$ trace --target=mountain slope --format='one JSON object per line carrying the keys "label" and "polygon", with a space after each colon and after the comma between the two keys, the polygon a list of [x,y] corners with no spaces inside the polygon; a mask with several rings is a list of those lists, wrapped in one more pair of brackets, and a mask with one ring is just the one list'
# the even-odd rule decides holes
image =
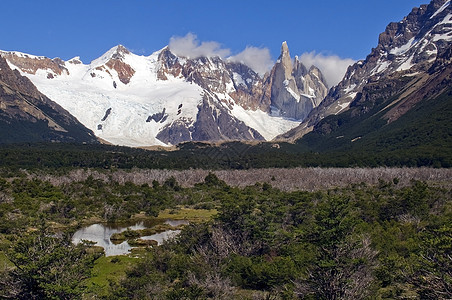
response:
{"label": "mountain slope", "polygon": [[[172,145],[187,141],[219,141],[238,140],[242,141],[259,140],[270,140],[276,136],[298,125],[300,120],[316,105],[326,92],[326,85],[320,70],[313,68],[308,72],[298,61],[297,66],[299,73],[292,77],[294,81],[305,83],[294,89],[295,97],[287,98],[285,107],[278,107],[276,95],[280,89],[285,90],[283,78],[275,77],[273,72],[262,77],[244,64],[217,57],[178,57],[167,47],[148,56],[137,56],[122,46],[116,46],[88,65],[83,64],[78,57],[67,61],[34,56],[17,52],[3,52],[10,65],[32,80],[39,90],[61,105],[88,127],[99,137],[113,144],[131,146]],[[298,109],[299,104],[303,106],[304,112],[292,114],[290,108]],[[290,72],[295,72],[290,65]]]}
{"label": "mountain slope", "polygon": [[0,143],[31,142],[54,141],[95,143],[97,141],[93,133],[82,125],[71,115],[57,104],[39,92],[29,79],[20,75],[18,71],[11,70],[4,58],[0,56]]}
{"label": "mountain slope", "polygon": [[[400,22],[389,24],[384,32],[380,34],[378,46],[374,48],[364,61],[360,61],[349,67],[343,80],[335,87],[330,90],[327,96],[317,108],[313,109],[309,115],[300,126],[279,137],[284,139],[295,140],[314,129],[321,120],[330,115],[337,115],[364,101],[363,94],[367,87],[377,86],[382,90],[373,94],[373,98],[389,98],[399,93],[399,98],[393,99],[398,103],[386,104],[395,106],[390,114],[388,121],[392,122],[405,113],[417,102],[422,99],[422,91],[427,83],[442,69],[450,62],[450,53],[452,38],[452,7],[449,0],[434,0],[428,5],[423,5],[419,8],[414,8],[411,13]],[[405,85],[390,86],[395,78],[410,77],[414,80],[407,80]],[[398,92],[404,90],[402,95]],[[387,81],[389,86],[384,86]]]}
{"label": "mountain slope", "polygon": [[[411,158],[417,161],[411,165],[430,165],[429,160],[439,165],[446,165],[440,158],[446,159],[452,148],[451,124],[452,120],[452,17],[450,1],[433,1],[428,7],[422,9],[430,13],[421,17],[427,25],[418,24],[419,32],[427,32],[425,36],[419,34],[415,35],[420,40],[430,40],[437,49],[435,53],[427,50],[428,56],[420,50],[427,48],[428,42],[423,43],[426,47],[415,47],[408,51],[415,54],[410,54],[408,60],[419,60],[407,70],[400,70],[400,66],[406,64],[399,58],[394,58],[399,67],[390,69],[391,64],[385,64],[388,69],[375,78],[363,78],[365,82],[345,112],[330,115],[312,124],[312,131],[304,136],[296,142],[305,146],[312,151],[324,152],[333,149],[355,155],[361,152],[363,157],[372,152],[376,159],[381,156],[387,161],[391,156],[396,162]],[[436,36],[430,36],[436,28],[440,28]],[[437,26],[430,22],[438,16]],[[343,86],[348,77],[338,86]],[[298,129],[291,132],[299,133]]]}

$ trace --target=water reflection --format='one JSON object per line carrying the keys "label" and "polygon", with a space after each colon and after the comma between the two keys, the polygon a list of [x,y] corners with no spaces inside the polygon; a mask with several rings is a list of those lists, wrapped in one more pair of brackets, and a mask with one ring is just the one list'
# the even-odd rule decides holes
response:
{"label": "water reflection", "polygon": [[[104,248],[106,256],[111,256],[128,254],[132,248],[126,240],[120,244],[115,244],[111,242],[110,237],[115,233],[123,232],[128,229],[135,230],[140,230],[154,226],[159,223],[153,222],[147,223],[141,222],[130,226],[122,227],[112,224],[94,224],[81,229],[74,233],[72,240],[73,243],[77,244],[84,240],[95,242],[95,245]],[[178,234],[181,230],[167,230],[167,231],[149,236],[141,237],[141,239],[156,240],[159,246],[166,240]],[[173,226],[185,225],[189,222],[182,220],[168,220],[164,223]]]}
{"label": "water reflection", "polygon": [[150,236],[146,236],[140,238],[142,239],[145,240],[153,240],[157,241],[158,245],[160,245],[165,241],[175,236],[180,233],[180,230],[168,230],[161,233],[154,234]]}

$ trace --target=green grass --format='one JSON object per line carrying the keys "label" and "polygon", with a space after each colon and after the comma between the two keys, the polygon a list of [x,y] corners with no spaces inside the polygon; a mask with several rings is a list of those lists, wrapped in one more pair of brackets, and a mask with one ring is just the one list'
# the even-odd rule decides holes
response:
{"label": "green grass", "polygon": [[130,256],[117,256],[107,257],[103,256],[96,260],[95,265],[93,269],[91,278],[86,280],[86,285],[88,288],[88,294],[96,295],[99,296],[103,295],[107,295],[110,288],[110,282],[119,282],[120,279],[124,277],[127,269],[131,267],[138,262],[139,258],[135,258]]}

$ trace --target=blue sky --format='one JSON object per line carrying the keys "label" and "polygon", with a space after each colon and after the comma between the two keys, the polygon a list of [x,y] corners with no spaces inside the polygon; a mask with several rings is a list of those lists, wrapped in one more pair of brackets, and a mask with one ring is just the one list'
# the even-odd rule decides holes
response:
{"label": "blue sky", "polygon": [[14,50],[53,58],[58,57],[66,60],[79,55],[85,64],[98,57],[115,45],[122,44],[137,54],[149,55],[167,45],[172,37],[185,37],[190,33],[195,36],[197,43],[215,41],[220,48],[228,49],[230,55],[238,54],[248,46],[267,48],[273,60],[277,58],[283,41],[287,41],[292,55],[298,55],[309,52],[326,55],[335,55],[341,58],[363,59],[377,43],[378,36],[390,21],[399,21],[410,12],[413,7],[428,3],[428,0],[381,0],[377,1],[357,0],[325,0],[321,1],[289,0],[272,1],[240,0],[221,1],[209,0],[129,0],[125,1],[113,0],[16,0],[0,2],[0,10],[2,14],[0,30],[0,50]]}

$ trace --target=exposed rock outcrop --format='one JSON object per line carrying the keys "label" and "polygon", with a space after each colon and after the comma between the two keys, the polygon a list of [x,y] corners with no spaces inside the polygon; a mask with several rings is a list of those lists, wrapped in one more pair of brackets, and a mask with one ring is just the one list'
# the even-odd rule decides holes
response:
{"label": "exposed rock outcrop", "polygon": [[20,68],[24,72],[30,74],[35,74],[39,70],[43,70],[47,71],[47,78],[52,79],[54,76],[63,74],[70,74],[65,66],[65,62],[59,58],[51,59],[45,57],[29,55],[17,52],[4,52],[0,54],[14,65]]}

